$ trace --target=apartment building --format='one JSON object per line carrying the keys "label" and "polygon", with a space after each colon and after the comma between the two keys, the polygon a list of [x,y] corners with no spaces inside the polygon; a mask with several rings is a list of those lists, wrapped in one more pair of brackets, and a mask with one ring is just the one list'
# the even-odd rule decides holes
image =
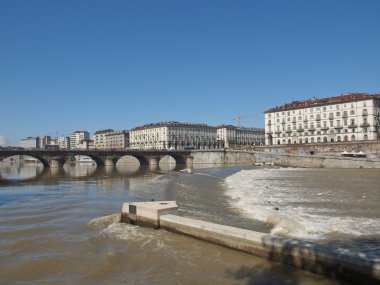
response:
{"label": "apartment building", "polygon": [[40,138],[38,137],[26,137],[28,138],[21,139],[20,143],[20,147],[27,149],[35,149],[39,148],[40,144]]}
{"label": "apartment building", "polygon": [[215,149],[224,147],[217,139],[217,131],[215,127],[212,127],[205,124],[196,124],[176,122],[159,122],[161,123],[150,124],[135,128],[130,131],[130,147],[134,149]]}
{"label": "apartment building", "polygon": [[349,94],[325,98],[315,98],[305,101],[297,101],[270,109],[265,112],[265,143],[268,145],[293,144],[309,143],[338,142],[364,140],[380,140],[380,135],[379,131],[380,123],[380,93],[376,94],[358,93]]}
{"label": "apartment building", "polygon": [[129,148],[130,143],[129,142],[129,132],[125,130],[120,130],[122,131],[114,131],[106,134],[105,137],[106,143],[106,147],[110,149],[122,149]]}
{"label": "apartment building", "polygon": [[230,125],[223,125],[217,127],[217,140],[223,142],[224,148],[228,148],[241,147],[248,146],[261,145],[265,143],[265,129],[261,128],[251,128],[237,127]]}
{"label": "apartment building", "polygon": [[70,136],[70,149],[77,149],[79,144],[82,140],[88,140],[90,139],[90,135],[88,131],[74,131]]}
{"label": "apartment building", "polygon": [[70,149],[70,137],[66,136],[61,136],[57,138],[57,144],[58,144],[60,149]]}
{"label": "apartment building", "polygon": [[96,131],[93,138],[94,142],[94,147],[98,149],[124,149],[128,147],[129,147],[129,132],[125,130],[117,131],[115,131],[111,129],[108,129],[104,130]]}

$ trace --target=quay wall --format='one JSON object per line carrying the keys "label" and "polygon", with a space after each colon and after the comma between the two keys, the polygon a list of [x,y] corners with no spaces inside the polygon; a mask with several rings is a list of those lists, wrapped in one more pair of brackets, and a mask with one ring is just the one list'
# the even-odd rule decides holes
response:
{"label": "quay wall", "polygon": [[211,165],[222,165],[245,164],[252,165],[255,161],[254,155],[251,151],[231,150],[198,150],[190,152],[193,159],[193,163],[196,165],[200,165],[204,164]]}
{"label": "quay wall", "polygon": [[325,154],[318,153],[311,155],[302,151],[301,154],[273,151],[269,151],[270,149],[261,148],[260,151],[238,150],[222,150],[218,151],[214,150],[196,151],[192,151],[191,154],[194,166],[211,165],[217,166],[226,165],[251,165],[255,163],[272,163],[276,165],[309,168],[380,168],[380,159],[371,157],[365,158],[342,157],[337,154],[333,154],[329,153]]}
{"label": "quay wall", "polygon": [[267,152],[281,154],[304,154],[327,155],[337,155],[344,151],[351,152],[357,152],[361,151],[367,154],[369,158],[380,158],[380,141],[355,141],[351,142],[318,143],[300,144],[278,145],[270,145],[256,146],[251,149],[259,152]]}
{"label": "quay wall", "polygon": [[356,158],[349,157],[329,156],[310,155],[288,154],[279,154],[267,152],[255,152],[254,157],[255,155],[256,162],[272,163],[276,165],[297,167],[312,168],[380,168],[380,159]]}

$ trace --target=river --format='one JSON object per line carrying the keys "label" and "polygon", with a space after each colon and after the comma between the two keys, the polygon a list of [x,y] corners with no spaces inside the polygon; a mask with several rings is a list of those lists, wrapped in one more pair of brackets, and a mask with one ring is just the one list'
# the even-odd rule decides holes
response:
{"label": "river", "polygon": [[154,230],[118,223],[119,215],[123,201],[176,200],[180,209],[178,214],[194,218],[256,230],[297,237],[317,242],[342,246],[354,251],[360,251],[369,256],[380,256],[380,213],[378,208],[380,197],[377,182],[380,170],[300,169],[290,169],[247,167],[228,167],[195,169],[192,175],[178,168],[164,167],[156,170],[142,169],[134,165],[119,165],[115,168],[103,168],[92,165],[66,166],[60,170],[47,169],[34,165],[3,165],[0,169],[2,179],[0,183],[0,284],[344,284],[338,281],[198,240],[160,230]]}

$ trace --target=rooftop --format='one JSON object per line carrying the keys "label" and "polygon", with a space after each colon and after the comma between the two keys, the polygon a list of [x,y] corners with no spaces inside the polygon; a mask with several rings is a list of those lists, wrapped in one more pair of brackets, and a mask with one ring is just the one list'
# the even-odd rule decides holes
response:
{"label": "rooftop", "polygon": [[99,130],[94,133],[94,135],[107,133],[115,131],[112,129],[106,129],[104,130]]}
{"label": "rooftop", "polygon": [[264,112],[267,113],[280,111],[284,111],[296,109],[309,107],[316,106],[327,105],[339,103],[358,101],[374,99],[380,99],[380,93],[371,94],[365,93],[349,93],[351,94],[346,94],[333,97],[321,98],[312,98],[308,100],[304,101],[296,101],[272,108]]}
{"label": "rooftop", "polygon": [[223,128],[232,129],[246,131],[262,131],[265,129],[263,128],[254,128],[242,127],[238,127],[231,125],[220,125],[215,128],[219,129]]}
{"label": "rooftop", "polygon": [[148,124],[134,128],[133,127],[132,131],[142,130],[145,129],[161,127],[180,127],[199,128],[215,128],[206,124],[201,124],[187,123],[172,121],[168,121],[170,122],[163,122]]}

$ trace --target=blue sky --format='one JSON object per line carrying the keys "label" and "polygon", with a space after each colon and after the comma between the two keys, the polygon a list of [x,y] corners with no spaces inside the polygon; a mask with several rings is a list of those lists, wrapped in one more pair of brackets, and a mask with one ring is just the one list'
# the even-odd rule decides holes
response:
{"label": "blue sky", "polygon": [[0,136],[4,136],[9,144],[18,145],[20,138],[28,136],[68,134],[76,130],[124,129],[148,123],[171,120],[211,124],[236,124],[232,119],[238,115],[248,116],[241,121],[243,126],[264,127],[264,110],[290,101],[332,96],[353,92],[380,92],[380,0],[323,0],[213,1],[143,1],[78,1],[0,0]]}

